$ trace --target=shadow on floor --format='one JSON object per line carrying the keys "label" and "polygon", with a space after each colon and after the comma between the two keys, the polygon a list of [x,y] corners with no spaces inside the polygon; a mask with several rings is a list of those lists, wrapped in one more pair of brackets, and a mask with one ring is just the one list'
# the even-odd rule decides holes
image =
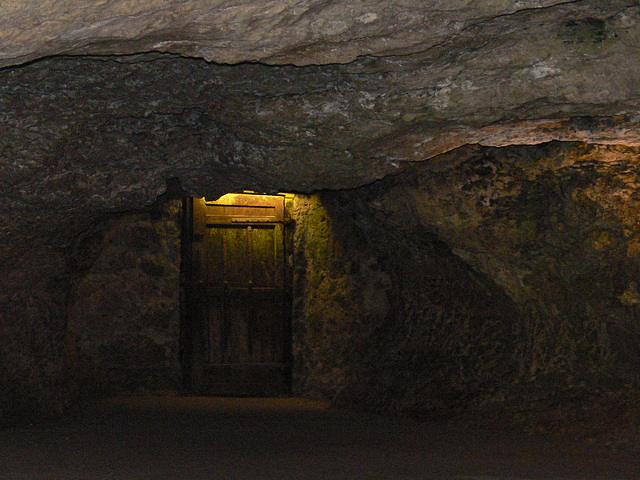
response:
{"label": "shadow on floor", "polygon": [[260,399],[185,397],[175,395],[117,397],[96,403],[81,413],[52,424],[8,429],[0,432],[0,479],[83,479],[125,479],[130,480],[197,479],[306,479],[310,480],[353,479],[466,479],[500,480],[547,479],[640,479],[640,461],[635,457],[551,438],[523,436],[515,432],[461,428],[454,425],[425,422],[331,409],[323,402],[294,398]]}

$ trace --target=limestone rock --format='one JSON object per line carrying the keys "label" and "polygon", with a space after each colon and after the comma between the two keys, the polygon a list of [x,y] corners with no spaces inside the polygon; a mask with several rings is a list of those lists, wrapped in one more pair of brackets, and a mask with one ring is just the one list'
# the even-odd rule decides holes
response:
{"label": "limestone rock", "polygon": [[87,2],[46,0],[35,3],[29,0],[8,0],[0,6],[0,38],[1,66],[21,63],[45,56],[64,54],[123,54],[152,51],[177,53],[223,63],[236,63],[244,61],[261,61],[269,63],[346,63],[361,55],[372,54],[378,55],[403,54],[427,49],[439,44],[467,27],[491,18],[511,15],[519,11],[546,8],[572,2],[557,0],[522,0],[517,2],[452,0],[408,1],[387,1],[371,0],[355,3],[344,0],[328,2],[314,0],[269,2],[257,1],[152,0],[133,2],[126,0]]}

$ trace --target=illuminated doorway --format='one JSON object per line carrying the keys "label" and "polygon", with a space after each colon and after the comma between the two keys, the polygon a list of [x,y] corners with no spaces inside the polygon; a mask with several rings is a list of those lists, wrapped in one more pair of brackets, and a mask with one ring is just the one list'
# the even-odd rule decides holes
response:
{"label": "illuminated doorway", "polygon": [[215,201],[200,199],[188,199],[185,209],[186,228],[183,237],[183,310],[182,359],[187,387],[197,393],[217,395],[278,395],[288,393],[291,371],[290,285],[287,264],[287,221],[285,195],[259,195],[244,193],[226,195]]}

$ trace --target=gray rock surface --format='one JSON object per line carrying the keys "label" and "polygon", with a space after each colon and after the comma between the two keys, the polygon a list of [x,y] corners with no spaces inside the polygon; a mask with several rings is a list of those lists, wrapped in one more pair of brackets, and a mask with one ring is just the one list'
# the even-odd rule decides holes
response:
{"label": "gray rock surface", "polygon": [[[423,51],[441,43],[468,27],[493,18],[508,17],[523,10],[549,8],[575,2],[552,0],[521,0],[516,2],[455,0],[405,1],[309,1],[262,2],[258,1],[150,0],[142,3],[125,0],[91,2],[46,0],[35,4],[29,1],[11,0],[0,6],[0,46],[2,65],[16,64],[45,56],[64,54],[123,54],[145,51],[172,52],[222,63],[236,63],[244,61],[260,61],[283,64],[346,63],[363,54],[384,55]],[[616,12],[627,5],[623,2],[611,9]]]}

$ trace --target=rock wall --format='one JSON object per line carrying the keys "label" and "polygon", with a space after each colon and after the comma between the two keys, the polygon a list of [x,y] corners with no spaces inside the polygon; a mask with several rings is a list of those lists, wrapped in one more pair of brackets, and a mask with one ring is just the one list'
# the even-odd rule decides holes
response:
{"label": "rock wall", "polygon": [[343,390],[349,380],[350,370],[358,355],[358,345],[365,339],[368,330],[379,323],[388,313],[389,305],[387,297],[389,277],[378,268],[376,256],[366,249],[362,239],[343,230],[344,222],[329,213],[318,195],[309,196],[295,195],[292,216],[295,222],[294,252],[293,354],[294,358],[294,393],[334,398]]}
{"label": "rock wall", "polygon": [[[468,146],[426,162],[405,166],[399,174],[356,189],[295,196],[289,201],[294,222],[293,299],[294,394],[325,397],[356,407],[436,415],[516,404],[524,398],[555,398],[568,392],[635,389],[640,381],[640,311],[640,238],[637,148],[553,142],[545,145],[498,148]],[[174,388],[179,385],[178,326],[179,231],[175,204],[164,209],[104,217],[66,250],[27,244],[15,274],[0,280],[13,289],[1,298],[0,387],[4,413],[29,406],[46,405],[49,411],[60,410],[87,392],[118,388],[157,387]]]}
{"label": "rock wall", "polygon": [[[640,367],[637,287],[638,277],[638,242],[637,149],[552,143],[539,147],[515,147],[500,149],[466,147],[429,164],[415,165],[401,175],[370,187],[362,208],[385,219],[383,231],[394,231],[415,245],[418,238],[434,238],[447,245],[447,252],[467,265],[474,278],[482,278],[494,287],[483,292],[446,288],[443,297],[460,304],[490,302],[488,308],[481,307],[482,328],[489,328],[467,344],[480,355],[471,363],[480,369],[468,378],[474,383],[486,377],[495,397],[514,399],[526,390],[538,391],[537,397],[562,396],[568,391],[586,389],[592,393],[601,388],[623,389],[638,385]],[[433,302],[429,284],[417,277],[424,287],[403,287],[404,294],[420,289],[429,301],[417,304],[423,309]],[[454,323],[464,331],[469,318],[479,318],[465,306]],[[416,317],[415,311],[406,310],[419,296],[405,302],[404,322]],[[454,358],[465,358],[468,349],[455,351]],[[460,284],[460,277],[456,275],[450,285]],[[489,367],[501,357],[497,370]],[[456,375],[447,377],[445,385],[456,379]],[[503,383],[490,385],[502,377]],[[442,268],[437,275],[443,281]]]}
{"label": "rock wall", "polygon": [[321,393],[348,404],[377,409],[434,414],[504,408],[511,412],[544,399],[562,404],[568,398],[636,388],[640,382],[639,259],[639,198],[636,192],[638,153],[637,148],[551,143],[539,147],[525,146],[498,149],[469,146],[430,162],[408,166],[403,173],[355,190],[325,193],[297,205],[306,214],[298,220],[297,302],[295,306],[297,356],[305,361],[297,367],[302,391]]}
{"label": "rock wall", "polygon": [[103,222],[77,246],[73,258],[77,278],[72,287],[69,299],[66,338],[68,360],[75,368],[82,388],[99,393],[111,392],[120,389],[133,390],[137,388],[180,388],[179,339],[180,211],[180,202],[172,202],[145,212],[121,215]]}
{"label": "rock wall", "polygon": [[58,414],[83,398],[120,388],[133,388],[141,386],[175,387],[179,382],[178,349],[178,278],[180,257],[177,203],[147,211],[108,215],[95,221],[71,246],[55,248],[47,245],[48,239],[33,238],[31,243],[22,245],[21,255],[13,259],[8,272],[0,281],[0,425]]}
{"label": "rock wall", "polygon": [[552,143],[539,147],[516,147],[501,149],[468,148],[440,160],[451,164],[437,163],[412,173],[413,186],[402,187],[386,197],[386,205],[391,205],[394,197],[405,196],[419,223],[429,225],[431,230],[451,246],[457,255],[501,286],[522,311],[521,344],[524,349],[521,367],[530,377],[557,374],[588,382],[608,377],[622,384],[638,384],[638,360],[637,340],[639,331],[636,288],[638,277],[638,239],[637,148]]}
{"label": "rock wall", "polygon": [[514,338],[510,321],[511,303],[498,287],[472,270],[431,234],[423,230],[399,233],[389,226],[388,219],[363,206],[362,199],[371,194],[365,188],[342,194],[329,192],[306,199],[298,196],[294,217],[296,221],[296,285],[294,311],[294,351],[297,386],[302,393],[327,396],[341,402],[368,408],[416,411],[450,406],[453,399],[499,385],[515,367],[506,354]]}
{"label": "rock wall", "polygon": [[68,407],[74,398],[73,386],[69,383],[70,371],[65,359],[63,344],[66,326],[66,309],[68,302],[68,292],[71,283],[64,249],[45,244],[35,236],[30,236],[3,264],[4,274],[0,276],[0,425],[12,421],[17,417],[24,416],[56,414]]}
{"label": "rock wall", "polygon": [[464,263],[424,227],[392,225],[393,219],[372,209],[370,203],[377,203],[381,192],[378,185],[343,193],[329,192],[298,201],[296,211],[296,285],[294,311],[294,353],[298,385],[302,393],[328,396],[338,402],[362,408],[416,412],[435,411],[442,413],[474,396],[503,385],[507,376],[513,374],[515,366],[509,354],[514,342],[512,322],[513,304],[499,287]]}

